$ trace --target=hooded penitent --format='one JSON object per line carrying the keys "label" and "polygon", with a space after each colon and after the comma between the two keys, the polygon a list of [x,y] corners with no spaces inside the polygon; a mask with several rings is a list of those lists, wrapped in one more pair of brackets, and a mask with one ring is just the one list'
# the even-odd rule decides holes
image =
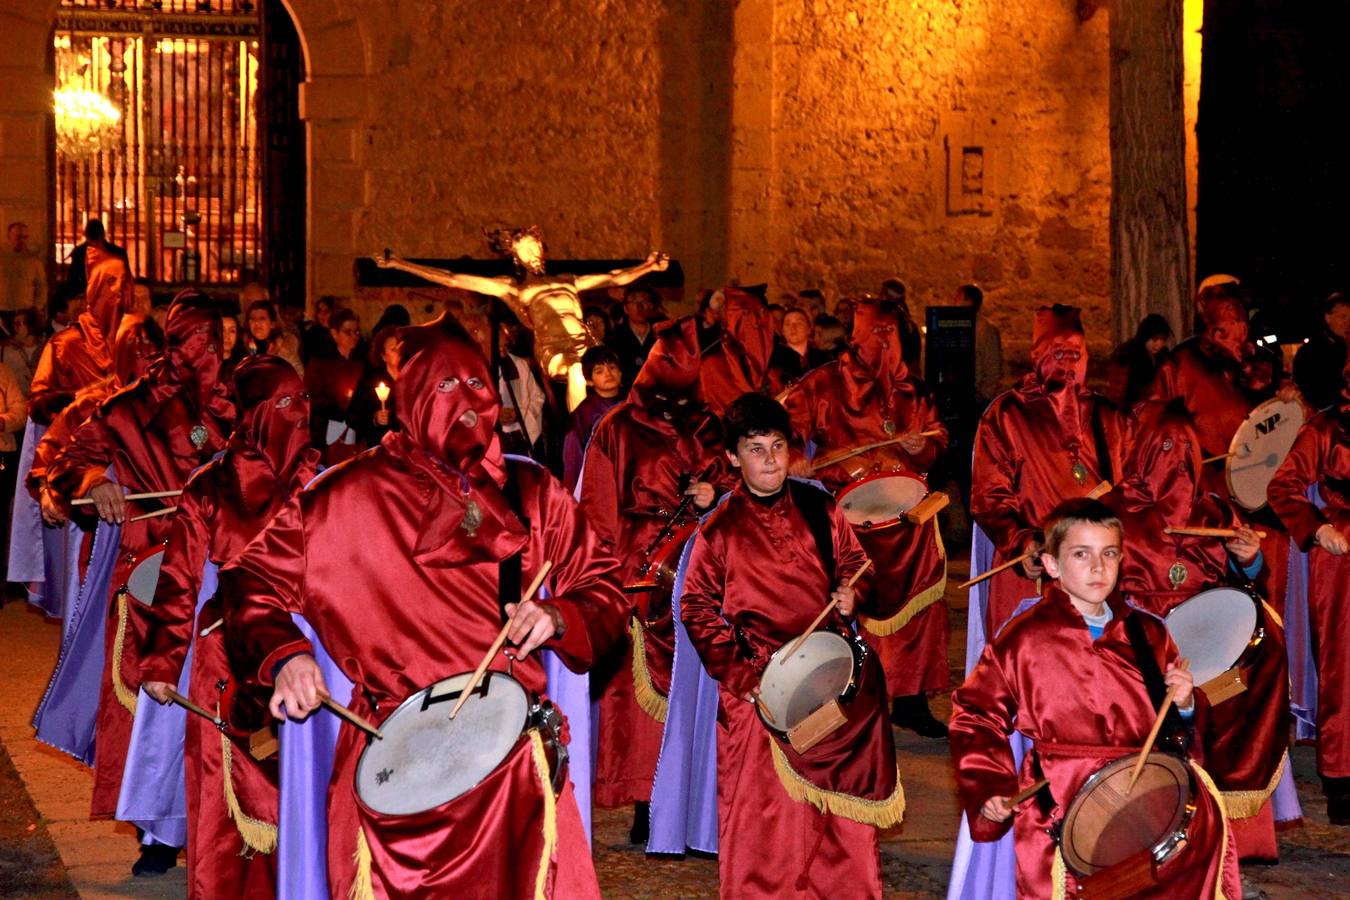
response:
{"label": "hooded penitent", "polygon": [[721,339],[704,354],[700,369],[700,394],[707,406],[719,415],[740,395],[763,389],[768,375],[768,365],[773,347],[772,319],[767,307],[759,297],[735,288],[725,288],[722,292],[724,299],[724,324]]}
{"label": "hooded penitent", "polygon": [[228,443],[228,460],[244,510],[253,513],[280,506],[296,488],[297,475],[303,468],[305,481],[313,474],[316,453],[312,450],[309,422],[309,400],[302,381],[291,365],[278,357],[263,355],[245,358],[234,371],[233,383],[238,412],[235,429]]}
{"label": "hooded penitent", "polygon": [[698,398],[699,373],[701,354],[697,338],[697,323],[692,317],[656,325],[656,341],[634,382],[628,401],[651,422],[684,423],[702,408]]}
{"label": "hooded penitent", "polygon": [[445,319],[400,331],[400,368],[396,410],[402,429],[385,435],[383,447],[428,480],[424,519],[415,554],[423,564],[446,566],[505,558],[525,543],[525,529],[510,509],[501,487],[505,482],[504,462],[495,430],[501,403],[490,376],[488,365],[474,342],[451,322]]}
{"label": "hooded penitent", "polygon": [[112,370],[112,350],[122,316],[131,308],[133,282],[123,258],[91,244],[86,251],[87,284],[85,294],[87,307],[78,319],[87,346],[93,356]]}
{"label": "hooded penitent", "polygon": [[1240,363],[1250,355],[1249,336],[1249,325],[1245,307],[1239,297],[1226,292],[1213,291],[1199,311],[1204,327],[1199,338],[1206,349]]}

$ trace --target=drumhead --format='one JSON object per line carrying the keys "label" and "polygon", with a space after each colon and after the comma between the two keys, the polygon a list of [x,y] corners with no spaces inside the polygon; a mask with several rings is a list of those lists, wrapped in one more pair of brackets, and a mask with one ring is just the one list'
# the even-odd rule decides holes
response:
{"label": "drumhead", "polygon": [[846,519],[855,526],[876,526],[897,521],[902,515],[920,502],[928,494],[928,487],[924,480],[914,475],[905,473],[892,473],[871,476],[849,486],[839,493],[838,503]]}
{"label": "drumhead", "polygon": [[783,732],[788,731],[826,703],[843,695],[852,681],[855,660],[852,648],[845,638],[832,632],[819,631],[811,634],[793,656],[783,662],[783,656],[795,640],[781,648],[771,657],[760,681],[760,696],[763,711],[772,726]]}
{"label": "drumhead", "polygon": [[1199,686],[1232,668],[1247,648],[1258,625],[1257,603],[1250,595],[1239,589],[1223,587],[1202,591],[1177,606],[1165,618],[1166,628],[1177,645],[1181,656],[1189,661],[1195,684]]}
{"label": "drumhead", "polygon": [[1290,450],[1304,421],[1303,407],[1297,402],[1287,402],[1277,398],[1265,402],[1254,408],[1235,434],[1229,448],[1231,455],[1226,461],[1226,475],[1231,495],[1236,502],[1248,510],[1258,510],[1267,504],[1267,487]]}
{"label": "drumhead", "polygon": [[146,605],[152,605],[158,582],[164,554],[163,549],[159,549],[142,559],[133,569],[127,580],[127,591],[135,599]]}
{"label": "drumhead", "polygon": [[1167,847],[1171,838],[1188,824],[1194,788],[1191,774],[1185,762],[1167,754],[1151,753],[1136,785],[1127,797],[1125,793],[1137,755],[1131,755],[1107,765],[1089,778],[1070,805],[1063,824],[1061,848],[1066,864],[1079,875],[1086,876],[1120,862],[1144,850],[1151,850],[1156,860]]}
{"label": "drumhead", "polygon": [[471,790],[491,774],[513,750],[526,727],[531,698],[519,682],[502,672],[488,671],[480,687],[452,721],[449,714],[472,673],[462,673],[438,682],[409,697],[380,725],[384,740],[370,740],[357,765],[355,784],[358,797],[373,812],[389,815],[407,815],[433,809]]}

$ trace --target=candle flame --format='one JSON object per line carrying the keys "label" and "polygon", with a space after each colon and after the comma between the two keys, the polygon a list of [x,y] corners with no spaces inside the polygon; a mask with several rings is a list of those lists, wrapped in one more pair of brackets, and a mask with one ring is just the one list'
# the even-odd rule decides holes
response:
{"label": "candle flame", "polygon": [[377,397],[382,404],[386,402],[390,393],[390,387],[385,382],[379,382],[375,388],[375,393]]}

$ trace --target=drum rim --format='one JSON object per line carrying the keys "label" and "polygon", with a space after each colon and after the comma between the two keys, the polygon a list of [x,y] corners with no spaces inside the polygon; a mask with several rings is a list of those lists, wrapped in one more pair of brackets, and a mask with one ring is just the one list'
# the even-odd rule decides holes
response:
{"label": "drum rim", "polygon": [[[1154,751],[1147,757],[1151,764],[1156,758],[1180,766],[1185,775],[1190,798],[1172,827],[1148,847],[1156,863],[1165,863],[1186,846],[1186,838],[1197,807],[1198,780],[1188,760],[1169,753]],[[1061,856],[1069,869],[1082,878],[1104,870],[1086,863],[1070,847],[1066,833],[1085,799],[1098,784],[1121,769],[1131,767],[1138,759],[1138,753],[1122,757],[1100,767],[1084,782],[1068,806],[1061,821],[1057,841]]]}
{"label": "drum rim", "polygon": [[[866,646],[856,635],[846,636],[830,629],[824,628],[812,632],[807,639],[822,634],[833,636],[843,641],[849,649],[853,659],[853,664],[848,683],[835,699],[842,704],[848,701],[857,690],[867,650]],[[770,721],[766,714],[762,703],[755,703],[756,713],[767,728],[782,739],[786,741],[789,731]],[[756,685],[757,689],[762,686],[764,674],[775,664],[779,654],[785,651],[796,642],[796,637],[775,650]]]}
{"label": "drum rim", "polygon": [[[838,491],[835,497],[836,504],[842,511],[844,507],[844,497],[865,483],[885,478],[901,477],[919,481],[923,486],[924,492],[918,503],[933,493],[925,475],[906,469],[894,469],[889,471],[874,472],[856,479]],[[893,517],[872,523],[848,523],[853,527],[862,531],[875,531],[897,525],[904,520],[904,512]]]}
{"label": "drum rim", "polygon": [[[1301,406],[1297,401],[1285,401],[1278,397],[1273,397],[1257,405],[1251,409],[1231,439],[1227,453],[1236,454],[1241,446],[1241,435],[1248,422],[1258,417],[1258,412],[1278,406],[1295,408],[1302,419],[1295,431],[1295,436],[1308,419]],[[1224,468],[1225,483],[1234,502],[1249,512],[1255,512],[1265,508],[1269,504],[1267,499],[1255,507],[1250,506],[1238,499],[1238,494],[1233,484],[1230,464],[1226,462]]]}
{"label": "drum rim", "polygon": [[[488,677],[502,677],[519,687],[526,699],[526,707],[519,733],[503,759],[480,779],[459,793],[425,809],[406,813],[391,813],[376,809],[368,804],[362,796],[360,788],[360,777],[369,752],[378,746],[378,742],[367,736],[366,743],[358,757],[353,775],[352,792],[359,804],[373,815],[396,817],[418,815],[455,800],[476,789],[516,750],[527,733],[530,721],[530,712],[537,701],[534,694],[508,672],[490,669],[485,675],[485,682]],[[381,730],[405,708],[415,702],[420,705],[420,697],[432,687],[443,682],[462,676],[472,677],[471,670],[453,674],[437,680],[410,694],[392,712],[377,723]],[[447,714],[450,707],[446,706]]]}
{"label": "drum rim", "polygon": [[[1250,663],[1264,641],[1267,622],[1264,606],[1264,598],[1254,591],[1240,586],[1224,585],[1217,585],[1194,594],[1168,612],[1163,618],[1164,627],[1172,637],[1170,625],[1172,615],[1185,604],[1205,594],[1217,592],[1234,592],[1244,595],[1252,602],[1255,613],[1255,618],[1252,632],[1242,650],[1228,668],[1239,667]],[[1200,687],[1202,683],[1198,678],[1195,687]]]}

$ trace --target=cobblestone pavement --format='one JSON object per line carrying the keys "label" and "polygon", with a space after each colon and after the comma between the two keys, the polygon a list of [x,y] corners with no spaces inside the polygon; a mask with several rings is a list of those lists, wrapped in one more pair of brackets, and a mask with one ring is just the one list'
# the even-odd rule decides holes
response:
{"label": "cobblestone pavement", "polygon": [[[72,883],[82,896],[98,898],[173,898],[185,896],[184,868],[154,880],[132,879],[128,870],[136,855],[134,836],[126,825],[86,820],[92,780],[87,770],[67,757],[34,741],[29,721],[55,657],[60,629],[17,602],[0,609],[0,692],[0,736],[62,858]],[[885,898],[944,898],[958,818],[947,742],[922,739],[908,732],[897,732],[897,744],[908,809],[905,823],[881,836]],[[1297,747],[1292,754],[1305,815],[1304,826],[1281,835],[1281,865],[1249,869],[1248,879],[1272,898],[1318,898],[1350,895],[1350,829],[1329,826],[1316,778],[1313,748]],[[595,820],[595,854],[602,890],[607,898],[697,898],[717,896],[716,861],[691,857],[679,860],[650,858],[626,842],[631,810],[598,811]],[[953,612],[950,651],[954,683],[959,678],[964,655],[965,599],[954,588],[966,575],[966,560],[953,558],[947,600]],[[951,706],[946,694],[933,701],[934,712],[945,719]]]}

